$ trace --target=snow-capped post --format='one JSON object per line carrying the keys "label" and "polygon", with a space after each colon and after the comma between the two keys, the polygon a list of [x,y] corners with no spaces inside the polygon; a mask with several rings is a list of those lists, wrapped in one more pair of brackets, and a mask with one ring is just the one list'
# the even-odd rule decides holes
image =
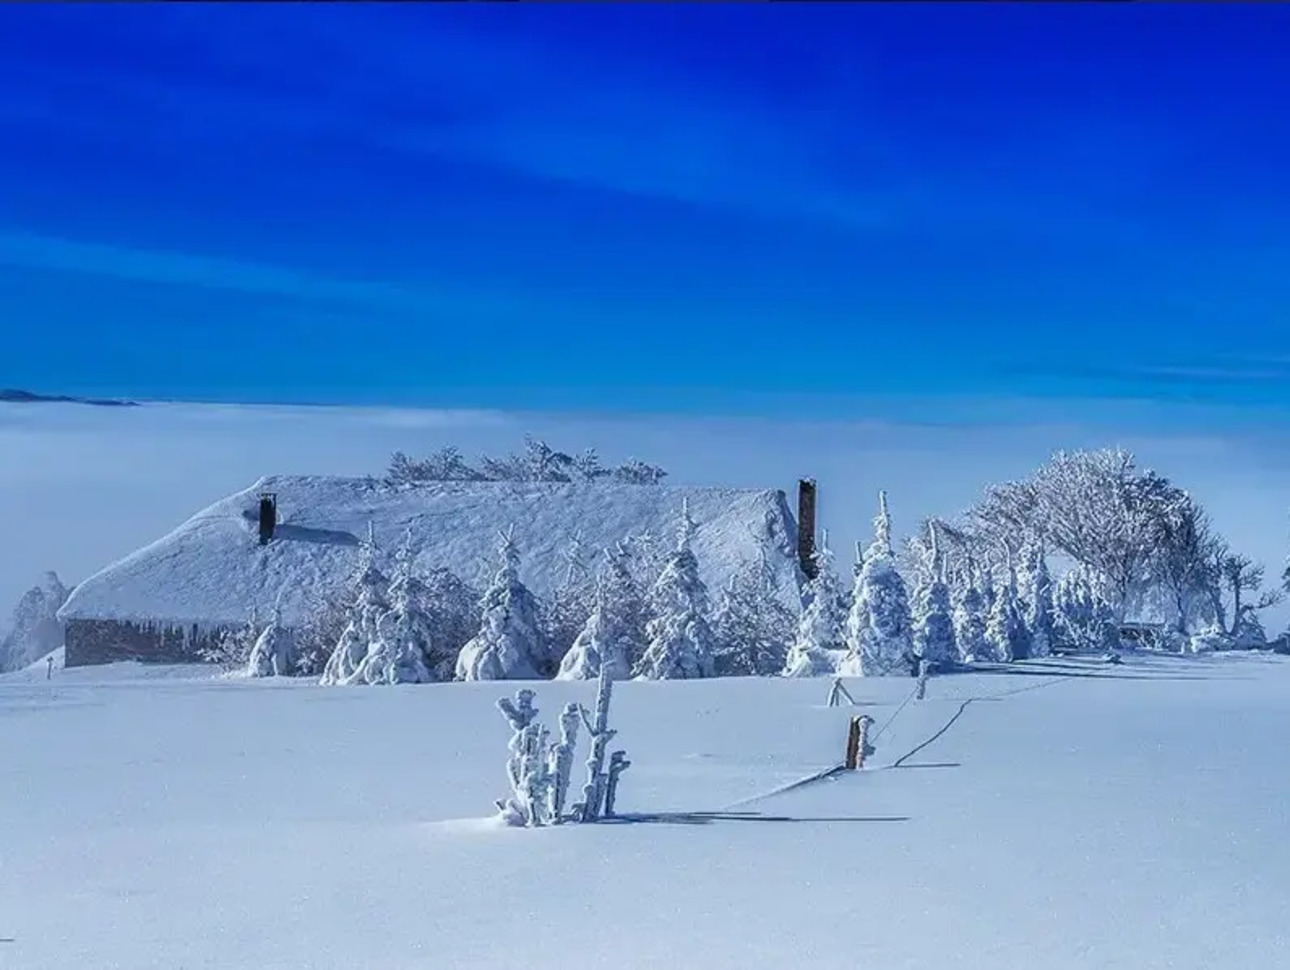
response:
{"label": "snow-capped post", "polygon": [[620,777],[623,771],[630,767],[631,763],[627,758],[625,750],[619,750],[612,753],[608,767],[603,812],[603,816],[607,818],[613,817],[615,813],[616,794]]}
{"label": "snow-capped post", "polygon": [[921,700],[925,699],[927,683],[930,675],[931,663],[925,658],[920,658],[918,662],[918,676],[916,694],[916,699]]}
{"label": "snow-capped post", "polygon": [[577,739],[578,729],[581,718],[579,705],[570,702],[564,709],[560,718],[560,740],[552,750],[552,771],[554,776],[552,785],[549,815],[553,824],[558,824],[564,820],[567,795]]}
{"label": "snow-capped post", "polygon": [[581,822],[590,822],[600,817],[608,780],[604,770],[606,747],[616,732],[608,727],[608,714],[612,691],[612,679],[603,665],[599,678],[594,714],[589,716],[584,707],[580,709],[582,719],[591,739],[591,749],[587,763],[588,777],[583,789],[583,799],[579,813]]}
{"label": "snow-capped post", "polygon": [[869,730],[874,721],[867,714],[850,718],[848,740],[845,763],[845,767],[850,770],[857,770],[863,768],[865,759],[875,751],[868,739]]}

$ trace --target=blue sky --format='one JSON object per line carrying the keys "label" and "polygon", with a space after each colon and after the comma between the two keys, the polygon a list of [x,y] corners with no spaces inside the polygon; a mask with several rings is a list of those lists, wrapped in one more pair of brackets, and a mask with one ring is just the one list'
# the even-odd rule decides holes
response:
{"label": "blue sky", "polygon": [[0,385],[157,398],[419,404],[467,407],[862,414],[904,399],[1189,400],[1290,412],[1290,7],[1279,5],[662,5],[75,5],[0,5]]}

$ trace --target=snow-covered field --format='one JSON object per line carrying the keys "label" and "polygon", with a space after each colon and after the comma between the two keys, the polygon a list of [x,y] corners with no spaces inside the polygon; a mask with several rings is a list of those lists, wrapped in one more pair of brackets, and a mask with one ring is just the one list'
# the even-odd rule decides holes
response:
{"label": "snow-covered field", "polygon": [[[310,682],[221,680],[198,668],[107,667],[45,673],[44,663],[0,680],[0,969],[274,968],[763,968],[1267,968],[1284,965],[1290,941],[1290,840],[1285,839],[1290,781],[1290,662],[1264,654],[1132,659],[1117,668],[1066,660],[932,680],[927,700],[900,707],[912,684],[904,678],[848,682],[880,730],[870,769],[760,800],[755,797],[841,760],[849,708],[826,708],[827,680],[731,680],[617,684],[612,720],[634,764],[622,779],[620,823],[511,831],[481,821],[502,794],[508,730],[493,701],[516,684],[452,684],[372,689],[321,689]],[[594,684],[539,683],[536,700],[548,720],[571,698],[590,704]],[[890,768],[948,725],[938,740]]]}

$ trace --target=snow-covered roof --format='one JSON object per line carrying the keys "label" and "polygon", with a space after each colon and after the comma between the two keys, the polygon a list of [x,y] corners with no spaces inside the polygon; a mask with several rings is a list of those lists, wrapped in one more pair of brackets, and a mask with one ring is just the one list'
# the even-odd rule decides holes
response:
{"label": "snow-covered roof", "polygon": [[[564,579],[569,542],[579,532],[591,566],[598,567],[600,550],[630,535],[648,533],[670,546],[675,540],[683,498],[699,528],[693,544],[703,578],[713,591],[746,563],[757,561],[763,543],[783,588],[797,589],[796,526],[782,491],[598,484],[498,483],[435,483],[398,487],[374,480],[318,476],[269,476],[197,514],[169,534],[81,582],[58,615],[62,619],[108,619],[205,625],[244,622],[253,607],[263,616],[280,600],[284,621],[294,623],[314,608],[320,597],[338,589],[354,575],[370,525],[382,556],[394,553],[410,529],[416,569],[446,567],[471,584],[482,586],[497,567],[498,534],[512,524],[523,556],[521,576],[535,593],[545,596]],[[258,503],[261,492],[276,493],[279,523],[273,541],[262,547],[258,539]]]}

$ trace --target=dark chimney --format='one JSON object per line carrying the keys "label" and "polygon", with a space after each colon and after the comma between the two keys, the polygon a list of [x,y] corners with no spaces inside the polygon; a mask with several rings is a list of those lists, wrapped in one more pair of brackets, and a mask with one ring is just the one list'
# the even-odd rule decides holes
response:
{"label": "dark chimney", "polygon": [[260,495],[258,520],[259,532],[259,540],[261,545],[267,545],[273,537],[277,522],[276,503],[276,495],[272,493],[264,493]]}
{"label": "dark chimney", "polygon": [[815,560],[816,508],[817,487],[814,479],[800,479],[798,489],[798,556],[801,570],[808,579],[814,579],[818,573]]}

